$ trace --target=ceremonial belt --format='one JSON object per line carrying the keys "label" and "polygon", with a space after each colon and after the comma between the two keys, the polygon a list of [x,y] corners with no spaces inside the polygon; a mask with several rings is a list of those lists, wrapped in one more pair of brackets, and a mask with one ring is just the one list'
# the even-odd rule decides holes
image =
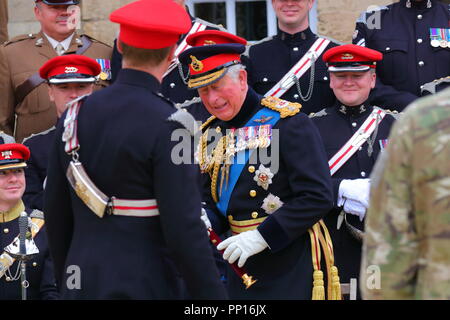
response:
{"label": "ceremonial belt", "polygon": [[332,176],[355,154],[359,147],[364,144],[373,132],[379,123],[384,117],[386,114],[386,112],[380,108],[374,107],[373,111],[361,126],[355,133],[335,155],[328,162],[330,170]]}
{"label": "ceremonial belt", "polygon": [[254,219],[237,221],[232,218],[234,217],[230,215],[228,218],[230,228],[233,234],[234,235],[247,231],[253,230],[257,228],[267,217],[267,216],[259,218]]}
{"label": "ceremonial belt", "polygon": [[67,169],[66,175],[68,180],[75,192],[85,205],[95,213],[98,217],[103,218],[105,212],[110,215],[137,217],[153,217],[159,215],[157,203],[155,199],[142,199],[138,200],[124,199],[119,199],[115,197],[109,197],[100,190],[89,177],[82,164],[78,159],[77,151],[80,147],[77,135],[77,116],[83,100],[87,96],[83,96],[74,100],[68,104],[68,108],[64,122],[64,131],[62,139],[65,144],[65,152],[73,157]]}
{"label": "ceremonial belt", "polygon": [[[31,76],[16,88],[15,92],[16,100],[17,105],[21,103],[29,93],[45,81],[46,80],[41,78],[38,72]],[[82,45],[75,53],[76,54],[81,55],[91,46],[92,42],[87,36],[81,37]]]}
{"label": "ceremonial belt", "polygon": [[179,63],[178,57],[182,52],[191,47],[192,46],[188,45],[186,40],[189,35],[198,32],[205,30],[207,26],[197,21],[193,24],[193,25],[180,44],[178,45],[176,51],[175,49],[174,57],[168,69],[165,73],[163,77],[167,76]]}
{"label": "ceremonial belt", "polygon": [[[251,154],[255,149],[251,150],[246,149],[241,151],[236,154],[236,159],[239,159],[238,163],[233,163],[230,167],[230,175],[229,182],[225,189],[219,197],[219,200],[216,205],[219,211],[225,216],[227,215],[228,204],[231,197],[232,192],[243,169],[249,159]],[[263,116],[270,120],[264,123],[267,125],[269,124],[273,127],[277,123],[281,116],[279,112],[266,108],[262,108],[250,119],[244,127],[248,127],[254,120],[262,117]]]}
{"label": "ceremonial belt", "polygon": [[[0,256],[0,279],[2,278],[8,269],[12,266],[15,261],[15,259],[8,254],[8,253],[4,251]],[[33,227],[31,228],[32,238],[34,239],[35,237],[42,228],[44,224],[44,220],[40,218],[31,218],[32,225],[37,227]],[[18,240],[20,236],[17,236],[11,243],[11,244]]]}
{"label": "ceremonial belt", "polygon": [[298,79],[312,66],[312,58],[314,55],[314,60],[318,58],[323,52],[331,41],[326,39],[319,37],[314,43],[311,47],[301,59],[282,77],[280,81],[267,92],[264,96],[267,97],[267,96],[280,97],[292,87],[295,83],[294,77]]}

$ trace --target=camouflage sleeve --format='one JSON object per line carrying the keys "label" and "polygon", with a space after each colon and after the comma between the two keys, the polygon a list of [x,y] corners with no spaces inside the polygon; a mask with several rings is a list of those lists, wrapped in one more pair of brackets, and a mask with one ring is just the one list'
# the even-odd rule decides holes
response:
{"label": "camouflage sleeve", "polygon": [[411,299],[414,295],[414,279],[416,275],[418,253],[418,239],[412,214],[412,192],[411,183],[412,165],[411,156],[414,137],[414,122],[405,115],[393,128],[388,147],[379,159],[372,174],[371,197],[370,207],[366,218],[365,235],[363,246],[363,253],[361,271],[360,287],[364,299]]}

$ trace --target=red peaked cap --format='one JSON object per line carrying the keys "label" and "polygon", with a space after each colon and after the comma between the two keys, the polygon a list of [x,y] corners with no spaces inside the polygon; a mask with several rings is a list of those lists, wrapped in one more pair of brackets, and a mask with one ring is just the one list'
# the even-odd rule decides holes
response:
{"label": "red peaked cap", "polygon": [[352,44],[348,44],[331,48],[323,54],[323,60],[327,63],[329,72],[358,71],[365,71],[376,67],[376,62],[382,60],[383,56],[381,52],[364,47]]}
{"label": "red peaked cap", "polygon": [[0,170],[6,170],[26,167],[26,162],[30,156],[30,151],[25,145],[16,143],[12,143],[8,144],[0,144]]}
{"label": "red peaked cap", "polygon": [[96,76],[100,74],[101,70],[101,66],[94,59],[81,55],[69,54],[55,57],[47,61],[39,70],[40,77],[48,80],[49,83],[57,84],[57,83],[80,82],[94,82]]}
{"label": "red peaked cap", "polygon": [[120,24],[119,40],[133,47],[145,49],[158,49],[168,47],[175,44],[179,39],[181,35],[188,32],[191,26],[191,21],[189,15],[183,7],[171,0],[139,0],[128,4],[112,12],[110,16],[110,21]]}
{"label": "red peaked cap", "polygon": [[215,30],[206,30],[200,32],[194,33],[188,36],[186,40],[188,45],[193,46],[182,52],[179,57],[180,62],[189,66],[190,78],[188,82],[188,87],[194,89],[214,83],[224,76],[228,67],[241,62],[240,56],[245,50],[246,40],[240,37],[227,32]]}

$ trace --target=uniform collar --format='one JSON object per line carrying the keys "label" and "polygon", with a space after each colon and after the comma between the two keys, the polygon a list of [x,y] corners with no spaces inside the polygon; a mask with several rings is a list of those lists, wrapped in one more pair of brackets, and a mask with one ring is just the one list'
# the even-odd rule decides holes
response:
{"label": "uniform collar", "polygon": [[151,74],[146,72],[133,69],[125,68],[127,69],[120,69],[117,79],[115,83],[121,84],[125,84],[142,87],[146,88],[154,92],[160,92],[161,83]]}
{"label": "uniform collar", "polygon": [[20,215],[25,209],[25,207],[21,199],[16,205],[7,211],[5,212],[0,212],[0,223],[4,223],[12,221],[18,218]]}
{"label": "uniform collar", "polygon": [[[413,0],[410,0],[411,6],[410,8],[407,7],[408,0],[401,0],[402,6],[403,6],[409,9],[423,9],[427,9],[427,4],[428,0],[424,0],[420,2],[417,2]],[[435,0],[430,0],[431,4],[431,6],[432,8]]]}
{"label": "uniform collar", "polygon": [[316,35],[312,32],[310,28],[308,26],[308,28],[300,32],[294,33],[296,34],[291,34],[283,31],[278,28],[278,32],[277,37],[278,37],[284,42],[289,44],[290,43],[296,43],[313,39],[315,39]]}
{"label": "uniform collar", "polygon": [[261,108],[260,100],[262,99],[258,95],[253,89],[249,87],[246,97],[240,110],[234,118],[230,120],[225,122],[230,128],[236,128],[243,127],[250,119],[254,115],[256,111]]}
{"label": "uniform collar", "polygon": [[61,44],[66,52],[69,48],[73,37],[75,33],[73,33],[68,37],[62,41],[60,42],[56,40],[51,37],[43,32],[43,33],[46,37],[54,50],[58,44],[61,43]]}
{"label": "uniform collar", "polygon": [[349,117],[356,118],[369,114],[372,111],[373,107],[367,103],[367,100],[366,102],[358,106],[347,106],[338,102],[337,106],[337,110],[339,114]]}

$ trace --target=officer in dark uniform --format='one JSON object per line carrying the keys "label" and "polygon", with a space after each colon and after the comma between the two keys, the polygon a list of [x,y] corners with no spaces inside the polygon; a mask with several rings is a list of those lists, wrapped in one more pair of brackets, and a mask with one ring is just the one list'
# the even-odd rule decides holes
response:
{"label": "officer in dark uniform", "polygon": [[349,283],[351,278],[359,279],[361,252],[361,236],[364,225],[364,217],[368,206],[369,198],[370,174],[377,158],[386,145],[391,127],[397,114],[375,107],[367,102],[371,90],[375,85],[376,80],[375,65],[383,58],[380,52],[370,49],[350,44],[333,48],[324,53],[323,59],[329,67],[331,86],[338,100],[334,105],[310,116],[320,132],[329,161],[329,165],[332,177],[335,207],[328,213],[324,220],[330,232],[333,241],[335,257],[335,263],[339,270],[341,283]]}
{"label": "officer in dark uniform", "polygon": [[[181,133],[189,143],[190,137],[182,123],[190,127],[194,122],[187,112],[176,110],[171,103],[160,95],[160,81],[170,62],[179,36],[189,30],[190,20],[185,11],[172,1],[162,0],[138,0],[112,12],[110,20],[120,24],[119,49],[124,53],[123,67],[113,85],[86,98],[72,103],[56,128],[54,147],[49,162],[46,190],[44,197],[50,248],[55,264],[57,279],[61,284],[62,297],[68,299],[181,299],[187,297],[195,299],[223,299],[227,296],[214,262],[205,227],[200,221],[201,199],[197,185],[199,177],[198,168],[193,164],[177,164],[179,159],[171,158],[172,149],[180,142],[171,140],[172,132]],[[65,286],[69,273],[67,268],[74,265],[81,269],[79,289]],[[145,16],[138,13],[147,12]]]}
{"label": "officer in dark uniform", "polygon": [[[306,115],[299,113],[301,105],[274,98],[264,98],[248,87],[246,73],[240,61],[240,55],[245,49],[246,40],[228,33],[219,31],[202,31],[188,37],[188,42],[192,47],[181,54],[180,61],[190,67],[189,87],[197,90],[205,107],[213,115],[202,126],[204,130],[200,140],[197,156],[206,180],[204,198],[207,215],[216,233],[221,234],[229,230],[235,235],[218,244],[219,251],[225,249],[223,257],[231,263],[237,263],[258,281],[246,290],[240,278],[232,270],[228,274],[229,296],[234,299],[311,299],[313,271],[311,257],[310,239],[307,230],[322,218],[332,207],[331,182],[322,143],[316,129]],[[267,152],[271,155],[265,158],[261,155]]]}
{"label": "officer in dark uniform", "polygon": [[[249,85],[259,94],[276,96],[289,101],[302,103],[302,111],[306,113],[315,112],[334,103],[335,98],[329,86],[329,75],[321,56],[326,49],[334,47],[338,44],[313,33],[309,27],[308,14],[313,5],[314,0],[298,1],[272,0],[272,4],[278,19],[278,31],[277,35],[266,38],[250,46],[243,60],[247,68]],[[295,66],[294,70],[303,73],[297,81],[290,75],[290,88],[270,91]],[[308,63],[308,58],[312,56],[308,52],[314,52],[314,64]],[[281,85],[289,83],[285,81]]]}
{"label": "officer in dark uniform", "polygon": [[28,221],[29,227],[33,240],[27,240],[27,254],[33,253],[26,262],[26,279],[30,285],[26,290],[28,299],[35,300],[46,299],[57,299],[58,295],[54,278],[54,271],[48,248],[44,222],[43,212],[26,208],[21,200],[25,187],[25,179],[24,170],[31,151],[21,144],[12,143],[0,145],[0,300],[19,300],[23,297],[20,276],[20,263],[13,257],[18,251],[17,242],[13,242],[19,234],[19,216],[24,210],[29,216]]}
{"label": "officer in dark uniform", "polygon": [[[49,93],[50,101],[54,102],[56,107],[57,117],[59,119],[67,107],[67,103],[81,96],[92,93],[96,81],[101,71],[101,67],[95,60],[85,56],[72,54],[55,57],[49,60],[41,67],[39,71],[40,77],[46,80],[49,88]],[[47,174],[47,167],[50,150],[53,143],[55,126],[52,128],[24,139],[23,144],[30,148],[31,154],[25,174],[27,185],[23,199],[24,202],[29,208],[43,210],[43,199],[44,185]]]}
{"label": "officer in dark uniform", "polygon": [[[376,11],[364,12],[357,21],[356,28],[353,38],[353,43],[383,52],[384,57],[377,67],[378,82],[370,97],[372,104],[401,111],[410,103],[425,92],[422,90],[426,84],[450,75],[450,9],[449,5],[436,0],[402,0],[387,6],[379,7]],[[439,90],[447,86],[439,86]]]}
{"label": "officer in dark uniform", "polygon": [[[180,106],[185,103],[191,113],[199,120],[206,120],[210,115],[203,108],[199,108],[199,105],[191,106],[199,102],[197,91],[188,89],[180,73],[180,69],[182,67],[183,77],[187,77],[188,69],[177,62],[176,64],[171,64],[168,73],[164,75],[161,87],[161,93],[166,97]],[[217,25],[192,16],[185,5],[185,0],[172,0],[184,8],[185,8],[191,19],[191,27],[189,31],[181,37],[177,43],[178,47],[177,50],[185,50],[186,46],[185,39],[188,34],[204,30],[226,30],[221,26]],[[117,41],[115,41],[112,58],[112,81],[114,81],[118,74],[122,66],[122,56],[117,49]]]}

